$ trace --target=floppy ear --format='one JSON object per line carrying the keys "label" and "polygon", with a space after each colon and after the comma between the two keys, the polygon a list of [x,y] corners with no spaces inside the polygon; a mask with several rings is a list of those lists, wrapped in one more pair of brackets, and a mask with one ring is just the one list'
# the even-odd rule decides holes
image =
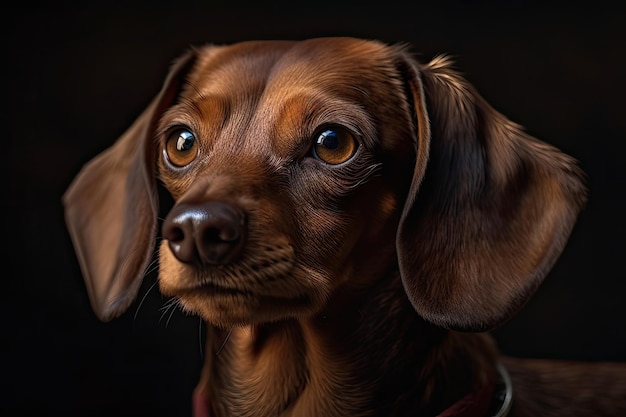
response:
{"label": "floppy ear", "polygon": [[537,288],[562,251],[586,198],[581,172],[573,159],[552,147],[531,137],[488,105],[467,81],[451,69],[448,59],[440,56],[424,67],[405,56],[409,89],[417,120],[417,162],[398,230],[397,245],[400,270],[406,293],[419,314],[435,324],[456,330],[483,331],[501,324],[519,310]]}
{"label": "floppy ear", "polygon": [[178,60],[172,68],[160,92],[127,131],[119,138],[115,144],[86,164],[77,175],[63,196],[66,222],[84,278],[93,310],[101,320],[107,321],[123,313],[135,298],[154,248],[156,235],[158,206],[155,175],[156,155],[154,140],[154,128],[162,112],[173,103],[180,90],[184,76],[195,60],[193,52],[189,52]]}

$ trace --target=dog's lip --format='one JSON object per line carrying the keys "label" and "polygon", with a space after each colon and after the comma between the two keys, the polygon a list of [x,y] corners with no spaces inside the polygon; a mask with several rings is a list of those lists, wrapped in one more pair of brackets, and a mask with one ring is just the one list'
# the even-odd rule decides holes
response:
{"label": "dog's lip", "polygon": [[179,291],[181,295],[188,294],[207,293],[210,295],[222,294],[227,295],[244,295],[251,296],[255,294],[252,291],[244,290],[243,289],[227,287],[212,283],[203,283],[203,284],[187,288],[180,289]]}
{"label": "dog's lip", "polygon": [[255,298],[259,300],[263,300],[269,302],[293,302],[305,304],[308,304],[311,300],[309,296],[305,294],[285,296],[274,294],[265,294],[243,289],[226,287],[211,283],[202,283],[204,284],[184,289],[177,290],[178,297],[193,296],[206,296],[211,297],[218,296],[227,296],[231,297],[236,296],[244,298]]}

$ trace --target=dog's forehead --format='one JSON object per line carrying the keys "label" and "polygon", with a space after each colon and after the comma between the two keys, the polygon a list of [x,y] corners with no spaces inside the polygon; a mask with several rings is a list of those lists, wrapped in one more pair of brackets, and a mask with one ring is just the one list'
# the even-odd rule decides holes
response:
{"label": "dog's forehead", "polygon": [[259,94],[271,88],[280,89],[281,95],[288,91],[296,91],[301,88],[338,89],[350,90],[375,88],[380,89],[381,84],[389,84],[396,75],[395,66],[396,49],[380,42],[350,38],[318,38],[302,41],[249,41],[226,46],[213,47],[209,46],[199,50],[198,65],[189,80],[199,95],[230,94]]}

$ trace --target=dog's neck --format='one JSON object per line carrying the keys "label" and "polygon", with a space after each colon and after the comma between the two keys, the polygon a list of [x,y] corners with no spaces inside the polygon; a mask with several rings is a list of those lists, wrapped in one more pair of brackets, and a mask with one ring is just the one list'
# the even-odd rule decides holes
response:
{"label": "dog's neck", "polygon": [[371,289],[369,294],[356,299],[336,300],[328,305],[341,306],[306,320],[291,320],[264,325],[236,328],[229,332],[223,346],[216,335],[209,335],[207,359],[196,395],[209,416],[297,416],[304,415],[329,416],[390,416],[419,415],[434,416],[485,382],[494,371],[496,350],[487,335],[450,332],[425,323],[414,311],[403,293],[399,279],[393,279],[378,288]]}

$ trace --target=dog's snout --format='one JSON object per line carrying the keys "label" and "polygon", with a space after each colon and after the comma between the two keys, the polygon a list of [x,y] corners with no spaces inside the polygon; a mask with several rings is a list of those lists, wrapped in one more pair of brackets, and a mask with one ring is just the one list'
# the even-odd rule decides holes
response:
{"label": "dog's snout", "polygon": [[202,265],[215,265],[228,263],[235,259],[242,249],[246,234],[245,225],[245,215],[237,208],[227,203],[215,201],[198,204],[178,204],[170,212],[163,223],[162,230],[163,238],[167,239],[172,252],[177,259],[185,263],[196,263]]}

